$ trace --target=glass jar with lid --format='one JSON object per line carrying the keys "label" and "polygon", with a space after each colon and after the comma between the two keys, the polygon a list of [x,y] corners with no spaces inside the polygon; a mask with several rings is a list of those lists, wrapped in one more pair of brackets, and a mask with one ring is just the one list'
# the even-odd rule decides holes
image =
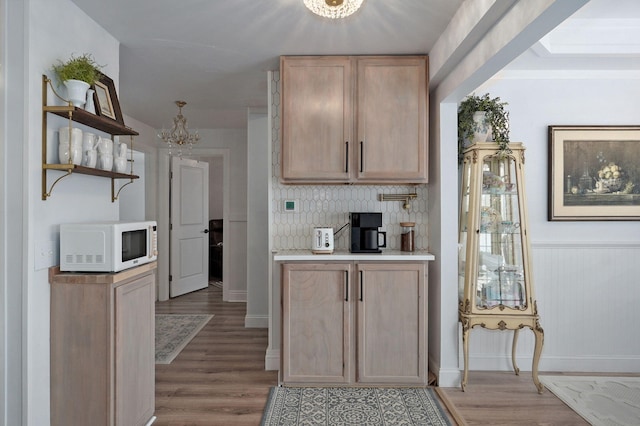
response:
{"label": "glass jar with lid", "polygon": [[400,222],[401,229],[401,251],[410,252],[414,252],[415,228],[415,222]]}

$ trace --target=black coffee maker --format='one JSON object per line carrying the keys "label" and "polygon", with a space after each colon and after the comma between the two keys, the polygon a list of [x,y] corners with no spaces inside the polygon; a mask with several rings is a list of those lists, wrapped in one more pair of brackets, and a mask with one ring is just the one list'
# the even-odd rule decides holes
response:
{"label": "black coffee maker", "polygon": [[[351,239],[350,252],[355,253],[381,253],[380,247],[386,247],[386,232],[379,231],[378,228],[382,226],[382,213],[376,212],[372,213],[368,212],[350,212],[350,219]],[[383,242],[381,245],[378,238],[383,235]]]}

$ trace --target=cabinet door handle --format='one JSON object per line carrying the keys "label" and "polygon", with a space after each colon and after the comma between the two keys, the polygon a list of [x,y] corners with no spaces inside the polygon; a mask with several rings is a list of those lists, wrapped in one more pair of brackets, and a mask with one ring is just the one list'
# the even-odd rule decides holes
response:
{"label": "cabinet door handle", "polygon": [[363,152],[363,141],[360,141],[360,172],[363,172],[364,161]]}
{"label": "cabinet door handle", "polygon": [[349,173],[349,142],[347,141],[345,142],[346,150],[346,154],[345,167],[346,173]]}
{"label": "cabinet door handle", "polygon": [[348,302],[349,300],[349,271],[345,271],[345,301]]}
{"label": "cabinet door handle", "polygon": [[359,271],[360,291],[360,297],[359,299],[362,303],[363,299],[363,271]]}

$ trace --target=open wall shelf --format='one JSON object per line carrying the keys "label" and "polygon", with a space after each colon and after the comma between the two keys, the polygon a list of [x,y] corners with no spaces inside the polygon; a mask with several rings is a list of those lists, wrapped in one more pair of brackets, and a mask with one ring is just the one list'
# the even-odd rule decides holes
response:
{"label": "open wall shelf", "polygon": [[[111,179],[111,190],[112,202],[118,199],[118,195],[123,188],[140,177],[132,173],[128,174],[78,165],[71,163],[60,164],[47,162],[47,148],[48,144],[47,135],[47,114],[53,114],[69,120],[69,126],[73,122],[85,125],[113,136],[132,136],[130,148],[133,154],[133,136],[139,135],[136,131],[112,119],[97,115],[72,105],[52,106],[48,105],[48,88],[51,84],[51,80],[43,74],[42,85],[43,106],[42,111],[42,200],[46,200],[50,196],[54,186],[62,179],[72,174],[82,174],[103,177]],[[49,186],[47,180],[49,171],[66,173],[60,176]],[[115,180],[127,179],[131,181],[119,187],[116,192]],[[129,161],[133,164],[132,154]],[[52,86],[54,94],[64,100],[54,91]]]}

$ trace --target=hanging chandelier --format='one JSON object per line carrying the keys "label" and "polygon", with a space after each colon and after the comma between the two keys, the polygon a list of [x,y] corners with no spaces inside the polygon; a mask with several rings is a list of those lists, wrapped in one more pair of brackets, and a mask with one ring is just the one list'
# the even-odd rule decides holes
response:
{"label": "hanging chandelier", "polygon": [[162,130],[159,136],[169,147],[169,155],[172,155],[172,149],[177,146],[179,156],[182,157],[182,152],[183,146],[187,145],[189,149],[189,153],[191,153],[192,146],[200,140],[200,137],[197,130],[192,133],[189,132],[187,125],[187,120],[182,113],[182,107],[186,106],[186,101],[175,101],[175,103],[179,109],[179,113],[173,120],[173,127],[169,130],[162,129]]}
{"label": "hanging chandelier", "polygon": [[303,0],[306,7],[314,13],[320,16],[333,19],[340,18],[344,18],[354,13],[359,9],[363,2],[363,0]]}

